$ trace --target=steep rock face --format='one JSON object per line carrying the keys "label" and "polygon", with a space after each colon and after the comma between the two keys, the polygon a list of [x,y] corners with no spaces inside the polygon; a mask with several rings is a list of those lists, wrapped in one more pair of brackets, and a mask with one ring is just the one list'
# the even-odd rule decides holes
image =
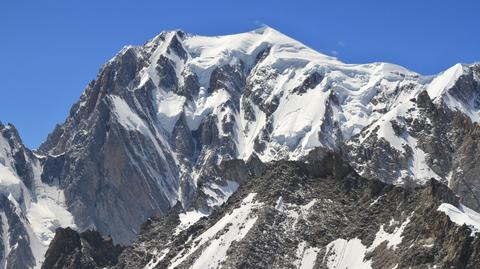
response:
{"label": "steep rock face", "polygon": [[477,256],[480,246],[480,237],[471,231],[478,231],[480,222],[474,227],[453,223],[449,216],[454,217],[446,208],[467,210],[448,187],[432,179],[423,187],[408,189],[385,184],[379,181],[361,178],[337,154],[327,154],[322,160],[315,163],[289,162],[283,161],[266,165],[262,175],[251,178],[239,187],[226,204],[217,209],[208,217],[199,218],[186,227],[182,225],[197,213],[183,212],[175,206],[166,217],[150,219],[142,228],[138,241],[121,254],[115,268],[216,268],[221,266],[225,268],[424,268],[436,266],[440,268],[477,268]]}
{"label": "steep rock face", "polygon": [[[103,234],[110,234],[115,242],[130,243],[139,232],[141,223],[153,215],[163,216],[173,207],[197,212],[197,216],[207,215],[235,191],[239,184],[263,169],[259,161],[298,160],[314,161],[322,158],[327,150],[341,152],[361,176],[399,185],[427,184],[432,177],[449,185],[467,206],[478,209],[477,123],[479,116],[479,65],[457,65],[436,76],[426,77],[389,63],[345,64],[332,57],[321,54],[267,26],[248,33],[216,37],[197,36],[178,31],[164,32],[141,46],[125,48],[102,67],[96,79],[89,84],[63,124],[57,126],[35,154],[21,146],[12,147],[10,142],[4,143],[7,154],[0,161],[13,175],[17,183],[2,188],[7,198],[11,192],[31,223],[41,223],[32,227],[33,233],[41,242],[35,257],[41,257],[57,226],[77,226],[81,230],[94,227]],[[224,174],[221,165],[240,158],[237,169]],[[29,210],[29,203],[22,204],[24,194],[31,194],[35,211]],[[6,127],[5,137],[20,138]],[[39,215],[27,212],[48,212]]]}
{"label": "steep rock face", "polygon": [[[148,113],[156,113],[148,107],[154,102],[151,89],[144,88],[130,94],[126,85],[131,82],[127,77],[135,75],[137,59],[129,49],[102,69],[97,80],[88,87],[79,104],[73,107],[70,116],[63,126],[57,128],[42,148],[42,152],[54,140],[55,147],[50,148],[47,160],[62,158],[61,164],[57,166],[55,172],[61,180],[60,185],[65,191],[66,200],[80,227],[94,227],[105,234],[113,234],[121,243],[130,240],[136,232],[139,222],[147,218],[156,212],[165,212],[177,199],[180,186],[178,166],[169,144],[162,140],[157,128],[158,121],[149,119]],[[134,112],[136,103],[141,110]]]}
{"label": "steep rock face", "polygon": [[[347,142],[346,150],[353,166],[363,175],[367,177],[378,178],[386,182],[405,184],[418,184],[430,178],[435,178],[450,186],[461,198],[462,202],[476,210],[480,209],[479,190],[475,186],[479,185],[478,166],[478,115],[478,94],[480,93],[479,72],[480,65],[466,66],[456,66],[435,78],[425,90],[404,99],[404,103],[391,111]],[[440,86],[438,80],[446,76],[451,76],[454,71],[458,73],[454,80],[448,79],[449,85]],[[436,90],[441,93],[432,91],[432,84]]]}
{"label": "steep rock face", "polygon": [[207,210],[220,203],[232,191],[222,192],[234,185],[215,174],[216,168],[223,160],[250,158],[254,154],[264,161],[301,158],[317,147],[337,150],[341,142],[360,132],[366,125],[382,116],[388,109],[396,104],[402,87],[423,87],[424,82],[419,75],[398,66],[382,63],[359,65],[349,65],[314,51],[302,44],[270,28],[263,28],[252,32],[222,37],[208,37],[196,36],[177,31],[165,32],[139,47],[127,47],[102,67],[95,81],[90,83],[78,103],[73,106],[67,120],[52,132],[39,151],[47,156],[43,179],[58,178],[65,193],[66,202],[80,228],[95,228],[104,234],[111,234],[117,242],[128,242],[134,238],[142,221],[153,214],[164,214],[179,201],[187,209],[193,201]]}
{"label": "steep rock face", "polygon": [[55,233],[55,229],[60,226],[70,226],[74,227],[73,218],[65,208],[62,191],[57,188],[59,180],[53,179],[47,183],[43,183],[40,176],[44,158],[33,153],[24,147],[16,129],[13,125],[4,125],[0,123],[0,203],[1,235],[0,246],[1,268],[39,268],[43,260],[44,253]]}
{"label": "steep rock face", "polygon": [[49,269],[74,268],[104,268],[113,265],[117,263],[119,254],[124,250],[120,245],[113,245],[111,238],[104,238],[97,232],[89,230],[79,233],[69,228],[58,228],[51,245],[46,254],[46,258],[41,268]]}
{"label": "steep rock face", "polygon": [[29,236],[26,225],[22,220],[23,216],[17,213],[17,206],[8,197],[3,194],[0,194],[0,209],[2,210],[0,214],[1,218],[2,231],[1,254],[1,268],[30,268],[35,265],[36,261],[31,248],[30,247]]}

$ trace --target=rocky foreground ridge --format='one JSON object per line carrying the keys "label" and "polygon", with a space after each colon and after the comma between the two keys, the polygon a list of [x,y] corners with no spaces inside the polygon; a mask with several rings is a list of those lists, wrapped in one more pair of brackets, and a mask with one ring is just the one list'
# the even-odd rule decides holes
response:
{"label": "rocky foreground ridge", "polygon": [[[79,234],[69,229],[59,229],[48,251],[44,268],[77,268],[324,268],[478,268],[480,249],[480,237],[475,233],[480,229],[454,223],[442,210],[446,208],[462,208],[458,198],[449,188],[433,179],[421,187],[407,188],[389,185],[377,180],[369,180],[361,177],[337,155],[329,154],[321,160],[306,163],[295,161],[281,161],[262,165],[262,171],[246,180],[223,206],[184,229],[180,229],[183,217],[195,213],[183,211],[180,207],[174,207],[166,217],[153,217],[144,224],[138,240],[120,252],[110,246],[106,254],[103,245],[112,241],[92,244],[86,240],[72,248],[68,241],[78,238]],[[99,251],[111,258],[109,264],[96,260],[94,256]],[[80,237],[90,233],[85,231]]]}
{"label": "rocky foreground ridge", "polygon": [[[97,76],[86,88],[64,122],[56,127],[39,149],[32,151],[24,146],[13,125],[0,125],[0,211],[2,240],[1,265],[6,268],[37,268],[57,258],[45,259],[45,253],[58,227],[69,227],[82,233],[73,241],[82,258],[90,255],[81,246],[93,244],[81,234],[90,229],[111,237],[110,247],[117,250],[108,259],[94,266],[119,266],[131,247],[121,252],[116,244],[128,245],[142,241],[144,222],[153,216],[161,223],[179,213],[178,236],[203,216],[210,216],[204,228],[208,228],[216,214],[226,214],[228,205],[222,206],[232,194],[237,199],[249,182],[260,175],[263,165],[293,161],[300,167],[306,162],[321,161],[327,152],[334,152],[364,180],[385,182],[385,188],[401,189],[408,193],[427,188],[433,180],[449,187],[452,197],[458,196],[457,202],[437,200],[452,206],[431,207],[432,212],[448,212],[452,222],[475,226],[475,216],[470,209],[480,211],[480,174],[478,162],[480,107],[480,64],[458,64],[435,76],[425,76],[390,63],[346,64],[333,57],[322,54],[271,28],[266,27],[249,32],[234,35],[211,37],[193,35],[179,30],[163,32],[140,46],[128,46],[102,66]],[[155,251],[167,255],[158,264],[176,264],[183,266],[195,261],[198,254],[182,253],[186,260],[169,256],[179,251],[157,245],[156,250],[142,252],[156,257]],[[240,197],[253,208],[263,208],[267,197],[253,191]],[[324,243],[305,242],[303,247],[325,248]],[[346,240],[345,245],[356,237],[338,234],[336,238]],[[359,233],[362,246],[369,248],[373,245]],[[255,220],[247,218],[254,227],[263,219],[260,214]],[[364,256],[362,261],[376,263],[375,257]],[[359,229],[368,226],[357,221],[353,226]],[[383,218],[376,223],[388,229]],[[304,203],[296,202],[295,207],[304,206],[314,200]],[[444,254],[435,254],[435,264],[442,264],[437,258]],[[467,222],[454,217],[468,215]],[[74,236],[75,232],[65,231],[64,236]],[[388,223],[394,231],[398,225]],[[406,217],[395,221],[405,223]],[[287,182],[300,176],[292,175]]]}

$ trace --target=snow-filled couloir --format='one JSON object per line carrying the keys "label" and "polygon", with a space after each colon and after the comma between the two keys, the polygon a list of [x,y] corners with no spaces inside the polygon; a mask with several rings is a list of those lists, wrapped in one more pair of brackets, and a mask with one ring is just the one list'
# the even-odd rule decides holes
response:
{"label": "snow-filled couloir", "polygon": [[[178,31],[166,31],[140,46],[127,46],[101,68],[96,79],[89,84],[63,124],[57,126],[35,154],[31,153],[32,179],[29,187],[24,187],[26,180],[8,165],[9,155],[0,165],[2,191],[11,195],[20,205],[19,192],[25,197],[22,211],[30,223],[29,228],[42,245],[50,240],[56,226],[76,226],[80,229],[95,228],[103,234],[111,234],[115,242],[130,243],[139,232],[140,224],[154,214],[162,215],[175,206],[183,207],[187,226],[225,201],[239,186],[235,176],[221,172],[222,161],[235,159],[264,161],[309,159],[313,150],[318,148],[340,152],[361,175],[396,184],[423,184],[433,177],[450,185],[470,208],[479,209],[475,204],[476,190],[469,187],[480,182],[472,153],[467,154],[471,140],[465,138],[474,132],[480,109],[479,65],[457,65],[436,76],[424,76],[390,63],[346,64],[335,58],[320,53],[270,27],[264,27],[250,32],[224,36],[200,36]],[[469,126],[465,132],[447,132],[459,124]]]}
{"label": "snow-filled couloir", "polygon": [[[423,118],[414,101],[424,92],[428,92],[437,104],[446,104],[449,108],[462,111],[457,105],[468,101],[468,117],[474,120],[479,108],[469,99],[465,100],[449,92],[458,79],[474,72],[474,66],[459,65],[437,76],[423,76],[399,66],[387,63],[346,64],[333,57],[324,55],[268,26],[250,32],[224,36],[198,36],[179,31],[166,31],[140,46],[128,46],[102,67],[95,81],[90,84],[63,124],[57,127],[40,149],[43,154],[54,156],[64,154],[65,164],[60,176],[65,178],[66,200],[74,209],[74,215],[91,215],[96,216],[78,224],[82,227],[95,227],[103,232],[128,238],[138,232],[133,228],[112,227],[111,221],[133,227],[154,212],[164,213],[179,201],[185,208],[194,205],[208,208],[220,204],[232,191],[223,191],[231,178],[222,178],[216,169],[224,160],[258,158],[263,161],[305,158],[315,147],[339,151],[347,144],[355,149],[346,151],[358,172],[367,176],[376,176],[383,181],[403,184],[405,180],[421,183],[432,177],[447,181],[447,175],[439,173],[431,167],[429,153],[416,145],[424,143],[408,132],[401,135],[391,121],[408,120]],[[375,171],[370,169],[362,148],[372,140],[386,142],[392,150],[388,156],[403,156],[402,167],[378,167]],[[101,196],[77,192],[88,184],[112,191]],[[112,212],[108,210],[113,199],[127,207],[127,212]],[[89,200],[104,199],[105,208],[94,207]],[[128,188],[128,182],[132,179],[141,183],[137,189]],[[99,168],[89,169],[92,156]],[[379,172],[391,170],[395,173],[385,175]],[[82,163],[83,172],[78,172],[78,163]]]}

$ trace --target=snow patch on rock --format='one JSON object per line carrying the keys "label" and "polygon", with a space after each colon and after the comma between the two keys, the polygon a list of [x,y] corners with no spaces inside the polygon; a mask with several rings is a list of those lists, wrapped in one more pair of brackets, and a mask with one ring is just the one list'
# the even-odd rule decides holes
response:
{"label": "snow patch on rock", "polygon": [[139,117],[121,97],[114,95],[109,95],[110,99],[113,103],[114,107],[114,112],[117,117],[118,121],[122,126],[128,130],[137,131],[145,134],[149,136],[148,128],[144,121]]}
{"label": "snow patch on rock", "polygon": [[319,254],[320,248],[312,247],[307,247],[308,243],[304,241],[305,242],[302,242],[298,245],[296,253],[297,259],[294,263],[295,266],[300,269],[313,269],[316,263],[317,257],[318,252]]}
{"label": "snow patch on rock", "polygon": [[363,245],[360,239],[356,238],[348,240],[342,239],[337,239],[333,241],[326,246],[326,250],[322,262],[324,264],[330,269],[349,269],[353,268],[360,269],[371,269],[371,261],[365,261],[364,259],[367,251],[367,247]]}
{"label": "snow patch on rock", "polygon": [[476,232],[480,232],[480,213],[477,212],[469,208],[462,204],[458,208],[448,203],[444,203],[439,206],[437,210],[445,213],[449,217],[451,221],[459,225],[466,225],[471,228],[472,232],[472,236],[475,236]]}
{"label": "snow patch on rock", "polygon": [[256,222],[257,218],[252,211],[257,208],[261,207],[264,204],[254,201],[256,194],[251,192],[246,198],[244,198],[240,207],[233,210],[222,218],[211,227],[193,240],[194,244],[189,250],[180,252],[173,260],[169,268],[175,268],[202,247],[204,247],[200,255],[195,261],[192,268],[199,268],[216,267],[227,258],[227,251],[232,243],[235,241],[240,241],[248,232]]}
{"label": "snow patch on rock", "polygon": [[222,185],[215,183],[211,183],[202,189],[205,194],[209,196],[209,198],[207,202],[210,207],[219,206],[225,203],[230,196],[236,191],[239,185],[236,181],[227,180],[226,185]]}
{"label": "snow patch on rock", "polygon": [[368,251],[372,251],[382,243],[387,241],[387,247],[392,248],[394,251],[400,243],[401,244],[403,238],[402,236],[403,232],[406,227],[410,222],[410,218],[407,218],[399,227],[395,228],[393,232],[389,233],[384,230],[384,225],[381,225],[379,230],[376,234],[375,238],[372,244],[368,249]]}
{"label": "snow patch on rock", "polygon": [[453,87],[458,78],[464,73],[464,69],[463,65],[458,63],[440,74],[434,78],[427,88],[427,92],[432,100],[439,100],[446,92],[448,90]]}
{"label": "snow patch on rock", "polygon": [[203,217],[208,216],[208,213],[200,210],[191,210],[193,211],[188,211],[184,213],[179,214],[180,223],[177,227],[175,233],[176,234],[177,234],[186,229],[195,223]]}

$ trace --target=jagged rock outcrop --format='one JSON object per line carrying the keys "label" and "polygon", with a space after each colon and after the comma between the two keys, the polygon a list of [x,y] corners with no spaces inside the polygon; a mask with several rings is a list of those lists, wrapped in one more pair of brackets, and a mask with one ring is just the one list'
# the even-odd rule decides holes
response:
{"label": "jagged rock outcrop", "polygon": [[[445,76],[425,77],[395,65],[382,63],[349,65],[317,52],[271,28],[266,27],[248,33],[219,37],[201,37],[178,31],[164,32],[141,46],[127,47],[102,67],[96,79],[89,84],[79,102],[72,107],[69,117],[51,133],[39,150],[47,159],[42,179],[59,178],[69,209],[81,229],[94,228],[105,234],[111,234],[116,241],[126,243],[134,238],[142,221],[154,214],[164,214],[179,201],[185,208],[201,206],[209,211],[230,195],[221,191],[232,178],[220,178],[216,167],[225,160],[250,158],[253,154],[263,161],[304,158],[315,148],[352,152],[350,158],[358,172],[391,183],[423,183],[433,175],[422,171],[442,167],[443,157],[439,159],[423,150],[427,157],[416,156],[417,148],[422,149],[423,142],[411,143],[404,149],[391,144],[389,140],[373,137],[350,143],[351,137],[371,135],[371,128],[405,106],[409,99],[415,99],[427,88],[433,95],[448,86],[449,97],[440,94],[434,107],[440,109],[443,100],[468,102],[477,98],[478,73],[467,73],[455,83],[457,76],[448,77],[443,85],[436,80]],[[459,179],[450,185],[463,196],[466,204],[474,207],[472,189]],[[427,120],[411,113],[417,128],[429,131]],[[399,123],[391,131],[396,136],[402,136],[403,121],[389,117],[392,124]],[[470,118],[478,114],[478,106],[474,102],[466,115]],[[437,148],[450,147],[450,142],[437,142]],[[437,177],[444,180],[453,168]],[[474,179],[473,162],[467,169]],[[345,149],[344,144],[353,145]]]}
{"label": "jagged rock outcrop", "polygon": [[477,256],[480,246],[480,237],[472,232],[472,228],[454,223],[440,209],[447,205],[456,208],[461,207],[458,197],[446,186],[433,179],[429,181],[422,187],[407,188],[388,185],[377,180],[368,180],[361,177],[337,155],[329,153],[318,163],[291,162],[283,161],[267,164],[263,174],[244,182],[223,206],[183,230],[179,228],[191,212],[184,212],[175,207],[166,217],[150,219],[143,227],[138,241],[123,252],[114,268],[216,268],[220,266],[227,268],[417,268],[435,267],[440,268],[477,268]]}
{"label": "jagged rock outcrop", "polygon": [[[10,201],[4,206],[14,208],[29,240],[30,250],[22,250],[24,264],[40,266],[48,244],[53,239],[55,228],[71,226],[79,230],[94,229],[105,235],[110,234],[115,243],[131,243],[138,234],[144,221],[154,215],[159,222],[172,211],[183,216],[195,211],[193,219],[211,214],[242,184],[261,176],[268,170],[263,163],[284,160],[300,160],[306,163],[301,168],[320,177],[326,177],[325,170],[330,164],[317,165],[330,150],[341,154],[362,177],[415,189],[426,184],[433,178],[447,185],[458,195],[461,203],[476,210],[480,209],[480,184],[477,143],[480,115],[480,64],[457,65],[435,76],[423,76],[396,65],[386,63],[346,64],[334,58],[319,53],[269,27],[264,27],[247,33],[216,37],[195,36],[178,30],[164,32],[139,47],[128,46],[102,66],[97,76],[86,88],[79,101],[73,105],[65,122],[57,126],[38,150],[33,152],[24,147],[16,130],[11,126],[0,125],[0,192]],[[9,245],[3,256],[9,257],[13,245]]]}
{"label": "jagged rock outcrop", "polygon": [[114,265],[118,262],[118,257],[123,250],[123,247],[113,244],[111,238],[105,238],[95,231],[89,230],[79,233],[67,227],[68,228],[58,228],[55,236],[49,248],[46,253],[46,258],[41,268],[50,269],[77,268],[103,268]]}
{"label": "jagged rock outcrop", "polygon": [[[457,66],[458,78],[443,88],[444,92],[438,93],[428,88],[409,100],[405,100],[404,105],[381,118],[369,127],[364,129],[358,136],[347,142],[346,150],[353,166],[366,177],[378,178],[386,182],[407,182],[419,184],[419,175],[424,178],[433,177],[447,185],[459,195],[463,203],[476,210],[480,210],[480,194],[477,187],[480,182],[477,150],[479,143],[478,139],[479,125],[476,121],[480,88],[480,64],[467,67]],[[460,110],[458,103],[464,104]],[[448,75],[450,70],[441,76]],[[392,130],[388,136],[388,129]]]}
{"label": "jagged rock outcrop", "polygon": [[19,269],[40,267],[47,247],[54,235],[56,227],[66,225],[73,225],[72,218],[63,203],[63,193],[57,187],[58,179],[52,178],[45,184],[40,176],[44,159],[32,152],[24,146],[15,127],[10,124],[6,125],[0,124],[0,235],[0,268],[6,268]]}
{"label": "jagged rock outcrop", "polygon": [[0,194],[0,212],[2,232],[2,242],[0,242],[0,252],[1,262],[0,266],[3,268],[10,268],[14,269],[29,268],[33,267],[36,263],[34,255],[30,247],[29,236],[26,225],[22,221],[23,216],[18,214],[18,204],[16,205],[13,201],[3,194]]}

